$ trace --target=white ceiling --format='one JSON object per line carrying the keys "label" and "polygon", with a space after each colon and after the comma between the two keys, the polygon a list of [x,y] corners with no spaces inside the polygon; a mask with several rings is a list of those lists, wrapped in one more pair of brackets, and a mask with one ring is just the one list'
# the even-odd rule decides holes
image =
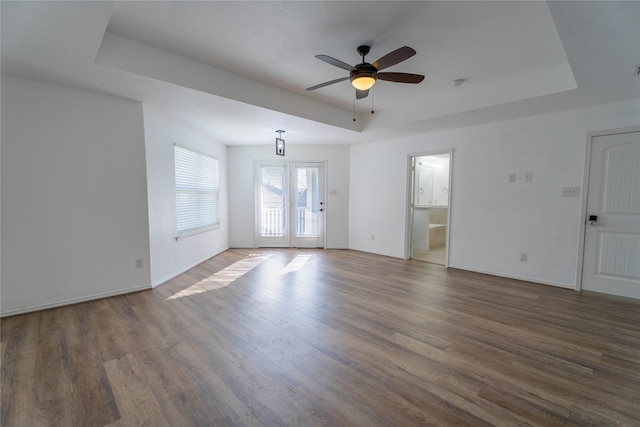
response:
{"label": "white ceiling", "polygon": [[[241,1],[43,2],[1,1],[2,74],[10,74],[103,92],[142,102],[176,117],[229,145],[272,144],[276,129],[285,129],[287,144],[351,144],[612,102],[640,98],[640,79],[634,75],[635,66],[640,64],[640,2],[549,2],[535,1],[497,2],[433,2],[323,1],[309,2]],[[347,81],[308,92],[304,88],[348,75],[346,71],[313,58],[322,53],[354,65],[361,61],[355,49],[361,44],[372,45],[368,63],[403,45],[414,47],[417,55],[387,70],[427,75],[423,83],[415,85],[378,81],[370,97],[354,102],[354,90]],[[469,79],[463,86],[453,87],[448,82],[458,78]]]}

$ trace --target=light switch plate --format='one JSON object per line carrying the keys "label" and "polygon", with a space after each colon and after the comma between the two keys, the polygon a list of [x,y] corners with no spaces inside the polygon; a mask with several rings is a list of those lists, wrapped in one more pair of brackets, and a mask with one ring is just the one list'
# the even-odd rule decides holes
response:
{"label": "light switch plate", "polygon": [[576,197],[580,195],[580,187],[576,186],[572,187],[563,187],[562,190],[562,197]]}

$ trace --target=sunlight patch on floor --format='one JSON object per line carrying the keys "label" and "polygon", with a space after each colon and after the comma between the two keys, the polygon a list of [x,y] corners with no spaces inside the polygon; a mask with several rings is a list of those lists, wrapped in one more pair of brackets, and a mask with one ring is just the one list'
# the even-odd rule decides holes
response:
{"label": "sunlight patch on floor", "polygon": [[171,300],[202,293],[226,287],[260,264],[268,259],[272,255],[252,254],[245,259],[238,261],[231,265],[198,282],[191,286],[167,298],[167,300]]}
{"label": "sunlight patch on floor", "polygon": [[298,271],[303,268],[306,263],[311,257],[311,255],[298,255],[277,274],[282,275]]}

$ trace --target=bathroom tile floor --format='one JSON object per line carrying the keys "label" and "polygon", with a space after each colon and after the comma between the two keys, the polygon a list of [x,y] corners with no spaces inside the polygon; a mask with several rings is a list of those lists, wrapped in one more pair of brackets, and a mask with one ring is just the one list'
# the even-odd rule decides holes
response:
{"label": "bathroom tile floor", "polygon": [[427,251],[415,249],[412,250],[412,259],[429,262],[436,264],[445,265],[446,250],[446,246],[442,246],[433,248]]}

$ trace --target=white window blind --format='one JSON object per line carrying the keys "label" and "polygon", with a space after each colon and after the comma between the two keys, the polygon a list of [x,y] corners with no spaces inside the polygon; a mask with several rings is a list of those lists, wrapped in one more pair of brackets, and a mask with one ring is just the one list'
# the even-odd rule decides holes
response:
{"label": "white window blind", "polygon": [[178,237],[192,234],[212,228],[219,224],[218,211],[218,159],[195,152],[180,146],[174,145],[177,224],[177,233]]}

